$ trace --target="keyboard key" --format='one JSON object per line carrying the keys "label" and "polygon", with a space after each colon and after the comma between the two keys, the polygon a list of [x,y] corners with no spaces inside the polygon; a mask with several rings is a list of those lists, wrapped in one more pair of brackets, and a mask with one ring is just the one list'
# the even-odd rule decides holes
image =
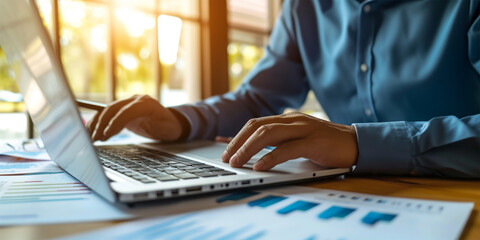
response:
{"label": "keyboard key", "polygon": [[160,181],[171,181],[180,180],[176,177],[172,176],[168,175],[169,176],[165,176],[153,177],[156,179]]}
{"label": "keyboard key", "polygon": [[170,164],[171,167],[176,167],[177,168],[182,167],[186,167],[187,165],[180,163],[176,163],[174,164]]}
{"label": "keyboard key", "polygon": [[160,170],[167,172],[168,171],[174,171],[179,169],[171,167],[167,167]]}
{"label": "keyboard key", "polygon": [[135,172],[128,172],[124,174],[130,177],[137,176],[141,176],[141,175]]}
{"label": "keyboard key", "polygon": [[166,165],[167,164],[151,164],[153,165],[149,165],[149,167],[157,169],[162,169],[170,166]]}
{"label": "keyboard key", "polygon": [[156,181],[148,179],[144,180],[138,180],[141,181],[143,183],[156,183]]}
{"label": "keyboard key", "polygon": [[178,174],[187,173],[185,171],[176,169],[174,170],[165,171],[166,173],[171,174]]}
{"label": "keyboard key", "polygon": [[197,169],[197,168],[190,166],[184,166],[182,167],[178,167],[178,169],[185,170],[192,170]]}
{"label": "keyboard key", "polygon": [[193,169],[186,169],[185,171],[190,173],[194,173],[207,172],[201,169],[197,169],[195,168]]}
{"label": "keyboard key", "polygon": [[202,177],[208,178],[206,177],[213,177],[218,176],[218,174],[209,172],[201,172],[197,173],[193,173],[197,176]]}
{"label": "keyboard key", "polygon": [[194,179],[199,177],[193,174],[187,173],[182,173],[180,174],[174,174],[174,176],[175,176],[182,179]]}
{"label": "keyboard key", "polygon": [[149,174],[144,174],[151,177],[167,177],[171,175],[164,173],[147,173]]}
{"label": "keyboard key", "polygon": [[224,169],[220,169],[216,167],[212,166],[205,166],[203,167],[199,167],[202,169],[207,169],[212,171],[217,169],[222,170]]}

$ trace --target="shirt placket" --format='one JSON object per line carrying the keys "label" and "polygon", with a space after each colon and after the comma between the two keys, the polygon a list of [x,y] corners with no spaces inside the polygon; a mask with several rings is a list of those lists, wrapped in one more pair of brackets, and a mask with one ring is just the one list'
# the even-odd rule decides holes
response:
{"label": "shirt placket", "polygon": [[357,77],[357,85],[359,96],[363,110],[364,118],[366,122],[377,122],[378,120],[374,108],[372,90],[372,73],[374,69],[374,60],[372,52],[375,36],[375,20],[374,16],[375,6],[375,1],[366,1],[361,6],[360,20],[358,24],[357,43],[356,65]]}

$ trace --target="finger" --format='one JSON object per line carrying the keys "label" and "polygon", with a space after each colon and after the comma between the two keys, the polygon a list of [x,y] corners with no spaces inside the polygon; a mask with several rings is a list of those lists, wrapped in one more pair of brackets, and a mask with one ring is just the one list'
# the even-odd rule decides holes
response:
{"label": "finger", "polygon": [[159,139],[169,141],[177,140],[181,134],[181,124],[171,111],[165,108],[154,99],[150,97],[141,97],[136,100],[131,102],[120,109],[112,118],[109,124],[105,129],[103,134],[106,139],[116,134],[126,127],[143,136],[154,139]]}
{"label": "finger", "polygon": [[149,115],[153,111],[151,105],[145,103],[144,101],[137,99],[125,105],[117,111],[103,131],[103,136],[108,139],[110,137],[116,134],[122,130],[129,123],[136,119]]}
{"label": "finger", "polygon": [[281,124],[275,123],[261,126],[255,131],[230,159],[230,165],[233,167],[241,167],[246,163],[256,154],[260,151],[267,146],[275,146],[283,142],[304,137],[306,134],[302,130],[302,126],[297,124]]}
{"label": "finger", "polygon": [[257,171],[265,171],[269,170],[275,166],[284,162],[304,156],[310,150],[308,146],[310,146],[304,141],[308,141],[308,139],[300,139],[286,142],[280,145],[276,148],[267,154],[262,157],[258,162],[254,164],[253,169]]}
{"label": "finger", "polygon": [[93,131],[92,141],[96,141],[99,140],[104,139],[104,134],[103,136],[104,129],[109,123],[110,120],[117,112],[120,109],[125,105],[135,100],[138,96],[135,96],[130,98],[118,101],[113,103],[107,107],[101,112],[99,116],[96,124]]}
{"label": "finger", "polygon": [[97,124],[99,117],[101,113],[101,111],[99,112],[97,112],[94,116],[88,123],[86,127],[90,134],[90,136],[93,136],[93,133]]}
{"label": "finger", "polygon": [[260,126],[271,123],[285,123],[292,122],[294,115],[292,114],[285,114],[281,115],[271,116],[266,117],[250,119],[228,145],[225,151],[222,155],[222,162],[228,162],[233,155],[245,142]]}
{"label": "finger", "polygon": [[217,136],[215,139],[216,142],[225,143],[230,143],[233,138],[231,137],[227,137]]}

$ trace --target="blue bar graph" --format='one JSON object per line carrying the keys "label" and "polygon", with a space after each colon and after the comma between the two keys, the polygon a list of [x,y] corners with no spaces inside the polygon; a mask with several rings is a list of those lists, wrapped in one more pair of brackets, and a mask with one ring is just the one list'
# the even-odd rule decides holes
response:
{"label": "blue bar graph", "polygon": [[322,219],[339,218],[343,218],[347,216],[356,210],[357,209],[351,208],[341,207],[337,206],[333,206],[331,207],[320,214],[319,213],[318,218]]}
{"label": "blue bar graph", "polygon": [[221,197],[217,199],[216,200],[217,203],[221,203],[227,201],[238,201],[255,195],[259,194],[259,192],[249,191],[243,191],[241,192],[237,192]]}
{"label": "blue bar graph", "polygon": [[180,239],[199,240],[215,239],[220,240],[238,239],[255,240],[263,237],[269,233],[265,230],[259,229],[253,224],[242,224],[235,228],[222,226],[222,224],[218,223],[214,225],[208,224],[208,220],[194,213],[192,214],[187,214],[164,220],[157,223],[131,232],[127,234],[123,234],[114,239],[120,240],[135,239],[141,240],[154,239],[176,240]]}
{"label": "blue bar graph", "polygon": [[257,206],[263,208],[265,208],[275,204],[288,198],[283,196],[281,196],[269,195],[262,198],[249,202],[248,201],[248,206],[252,207]]}
{"label": "blue bar graph", "polygon": [[295,211],[307,211],[312,208],[320,204],[318,203],[316,203],[299,200],[277,211],[278,214],[285,215]]}
{"label": "blue bar graph", "polygon": [[361,221],[366,224],[369,225],[373,225],[380,221],[389,222],[393,220],[397,215],[395,214],[391,214],[375,212],[369,212]]}

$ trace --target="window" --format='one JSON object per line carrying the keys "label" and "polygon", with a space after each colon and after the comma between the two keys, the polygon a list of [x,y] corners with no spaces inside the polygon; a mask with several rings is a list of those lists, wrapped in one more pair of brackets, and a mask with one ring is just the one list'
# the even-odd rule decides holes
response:
{"label": "window", "polygon": [[[44,23],[51,35],[53,44],[59,53],[70,84],[77,98],[107,103],[136,94],[148,94],[157,99],[164,105],[169,106],[191,102],[228,91],[236,89],[246,75],[263,55],[263,47],[267,44],[270,33],[281,8],[281,0],[145,0],[141,1],[125,0],[36,0]],[[0,96],[0,139],[25,138],[25,125],[18,122],[27,122],[22,102],[3,102]],[[0,89],[9,93],[18,93],[14,77],[6,61],[0,46]]]}
{"label": "window", "polygon": [[263,48],[268,42],[269,36],[273,27],[274,23],[280,12],[281,4],[281,0],[228,0],[227,8],[228,6],[229,40],[228,50],[229,66],[229,80],[230,90],[234,90],[239,86],[243,79],[263,55]]}
{"label": "window", "polygon": [[[217,66],[210,61],[221,51],[212,47],[206,48],[210,41],[217,40],[222,33],[226,36],[226,28],[210,27],[217,22],[226,22],[226,4],[208,0],[146,0],[142,1],[124,0],[36,0],[44,24],[51,34],[53,45],[59,53],[70,85],[77,98],[107,103],[117,99],[129,97],[135,94],[148,94],[157,99],[166,106],[176,105],[195,101],[219,92],[210,89],[218,85],[215,81],[226,81],[227,77],[211,80],[215,74],[211,69],[204,69],[208,66]],[[0,89],[9,93],[19,93],[0,46]],[[24,108],[22,104],[2,101],[0,97],[0,113],[7,113],[18,112],[19,117],[23,115]],[[24,138],[25,126],[22,124],[23,134],[3,134],[10,127],[0,128],[1,138],[10,139],[14,136]],[[5,123],[3,115],[0,125],[7,126],[11,124],[17,125],[15,119]],[[214,19],[218,13],[223,13],[225,20]],[[227,57],[225,52],[225,62]]]}
{"label": "window", "polygon": [[[228,47],[229,69],[229,82],[230,90],[234,90],[240,85],[244,78],[260,59],[263,55],[263,47],[268,44],[269,37],[275,22],[281,11],[281,0],[228,0],[229,43]],[[298,110],[316,117],[328,120],[328,116],[325,113],[312,92],[310,92],[304,105]],[[293,111],[289,109],[286,111]]]}

